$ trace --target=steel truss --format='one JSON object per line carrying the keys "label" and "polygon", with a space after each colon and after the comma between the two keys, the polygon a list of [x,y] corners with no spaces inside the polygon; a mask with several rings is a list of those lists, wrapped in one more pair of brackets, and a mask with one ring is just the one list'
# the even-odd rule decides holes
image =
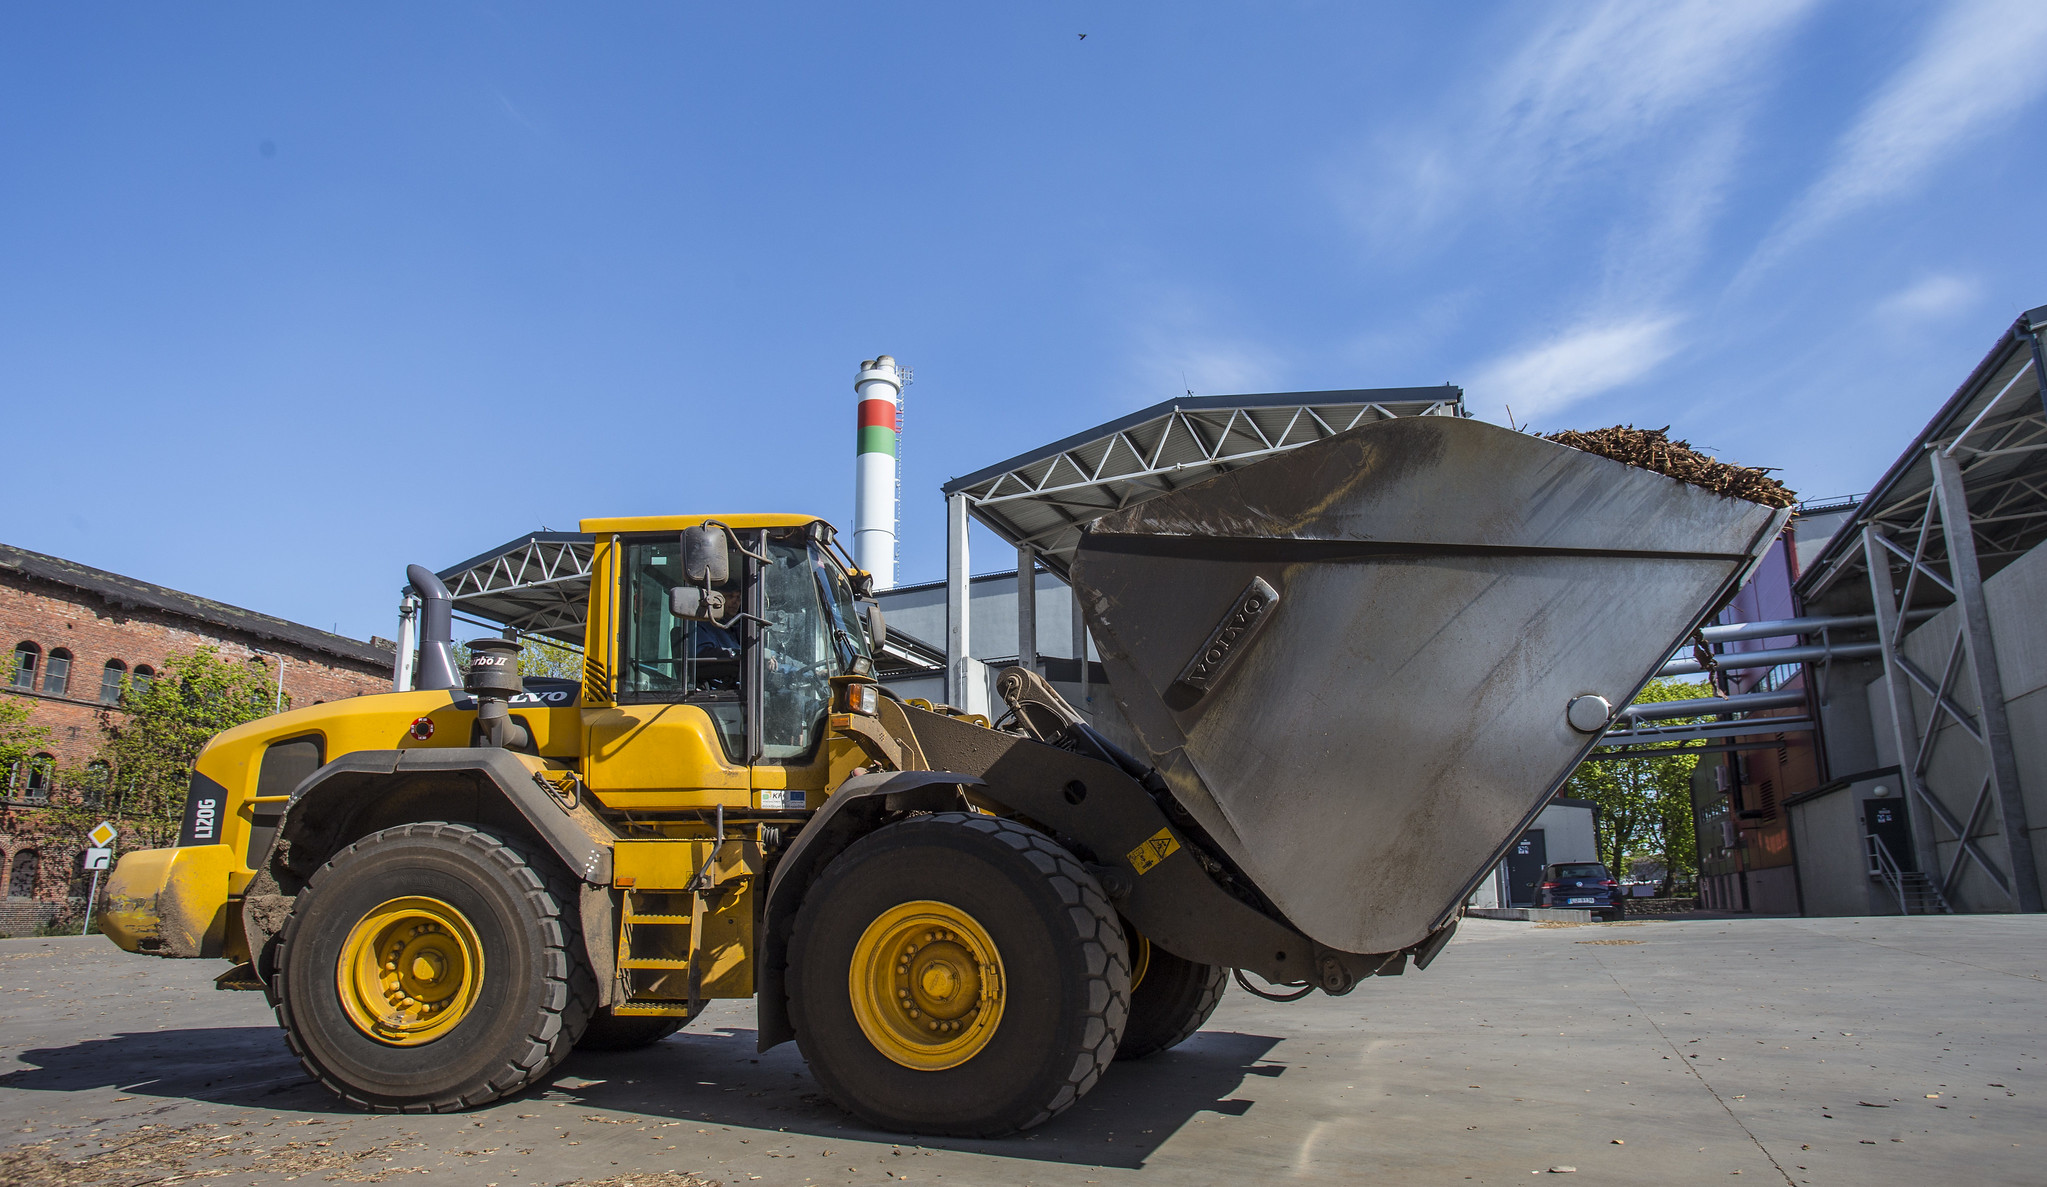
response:
{"label": "steel truss", "polygon": [[1013,546],[1024,547],[1062,579],[1083,526],[1104,515],[1195,482],[1375,421],[1415,415],[1465,415],[1458,388],[1440,388],[1195,398],[1158,405],[947,484],[945,494],[964,503],[967,512]]}
{"label": "steel truss", "polygon": [[[1936,825],[1956,847],[1936,883],[1941,897],[1953,902],[1967,862],[1976,865],[2002,892],[2009,909],[2031,913],[2043,908],[1982,580],[1979,539],[2000,540],[2014,521],[2047,518],[2047,504],[2018,515],[1997,513],[2010,504],[2007,492],[2020,486],[2032,490],[2037,504],[2047,502],[2024,476],[2009,477],[1979,496],[1992,513],[1986,526],[1972,516],[1963,462],[1956,460],[1975,424],[1950,443],[1936,443],[1925,453],[1933,474],[1907,549],[1880,518],[1863,526],[1863,553],[1878,621],[1878,640],[1885,671],[1891,729],[1909,797],[1920,810],[1911,815],[1915,843],[1930,864],[1939,864]],[[1938,677],[1923,670],[1903,653],[1908,614],[1928,584],[1951,596],[1960,614],[1957,632]],[[1983,751],[1985,772],[1965,815],[1954,812],[1957,788],[1936,788],[1928,774],[1938,743],[1957,730]],[[1980,843],[1990,811],[2003,838],[2001,865]],[[1971,714],[1954,696],[1965,675],[1978,709]],[[1924,722],[1919,721],[1912,691],[1915,686],[1929,701]],[[1895,586],[1892,567],[1901,560],[1906,574],[1902,591]],[[2036,415],[2025,418],[2037,436],[2047,425]],[[1974,451],[1976,457],[2008,455],[1997,452]]]}
{"label": "steel truss", "polygon": [[456,608],[529,634],[542,635],[581,647],[595,544],[594,537],[580,533],[536,532],[438,574],[450,589]]}

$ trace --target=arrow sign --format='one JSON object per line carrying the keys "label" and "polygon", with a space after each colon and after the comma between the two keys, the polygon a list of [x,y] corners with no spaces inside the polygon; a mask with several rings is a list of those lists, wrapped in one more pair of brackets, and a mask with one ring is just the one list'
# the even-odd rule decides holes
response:
{"label": "arrow sign", "polygon": [[95,847],[85,849],[83,869],[90,871],[102,871],[110,868],[113,849],[106,847]]}

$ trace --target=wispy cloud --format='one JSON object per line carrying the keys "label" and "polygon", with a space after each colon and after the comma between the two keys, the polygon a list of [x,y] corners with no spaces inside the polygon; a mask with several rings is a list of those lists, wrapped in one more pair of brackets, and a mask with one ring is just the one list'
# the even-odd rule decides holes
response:
{"label": "wispy cloud", "polygon": [[[1747,272],[1763,269],[1837,220],[1920,186],[1941,162],[2018,115],[2047,89],[2047,5],[2037,0],[1959,0],[1933,22],[1917,52],[1870,101],[1852,128],[1838,142],[1828,166],[1759,249]],[[2019,132],[2037,146],[2037,129]]]}
{"label": "wispy cloud", "polygon": [[1363,221],[1388,253],[1442,252],[1455,237],[1483,238],[1495,271],[1508,261],[1544,269],[1547,305],[1561,311],[1543,340],[1482,366],[1467,392],[1474,407],[1493,417],[1509,402],[1517,418],[1543,415],[1649,374],[1676,351],[1677,302],[1705,258],[1732,187],[1740,180],[1749,131],[1767,93],[1783,75],[1780,59],[1821,0],[1681,0],[1652,4],[1617,0],[1580,8],[1517,10],[1537,14],[1504,56],[1437,118],[1420,122],[1403,148],[1383,145]]}
{"label": "wispy cloud", "polygon": [[1705,103],[1724,111],[1721,98],[1753,85],[1758,56],[1766,53],[1813,7],[1809,0],[1752,0],[1735,3],[1689,0],[1655,5],[1618,2],[1571,14],[1534,36],[1502,72],[1492,95],[1494,139],[1511,149],[1511,169],[1524,184],[1558,180],[1656,135],[1667,122]]}
{"label": "wispy cloud", "polygon": [[1882,300],[1875,308],[1876,315],[1887,320],[1909,321],[1946,316],[1961,311],[1974,302],[1980,292],[1980,286],[1975,282],[1951,275],[1933,275],[1925,278]]}
{"label": "wispy cloud", "polygon": [[1474,197],[1526,206],[1575,183],[1608,183],[1668,160],[1687,161],[1693,138],[1672,136],[1671,124],[1693,118],[1715,124],[1742,117],[1741,94],[1753,90],[1770,55],[1814,5],[1814,0],[1681,0],[1668,4],[1616,2],[1574,10],[1530,32],[1517,52],[1489,72],[1469,101],[1416,128],[1407,146],[1382,146],[1375,163],[1392,174],[1383,190],[1391,205],[1377,212],[1395,223],[1434,223],[1453,217]]}
{"label": "wispy cloud", "polygon": [[1677,351],[1679,317],[1663,315],[1578,325],[1525,350],[1486,364],[1466,387],[1467,402],[1481,415],[1492,416],[1495,410],[1510,407],[1517,423],[1552,414],[1590,397],[1643,378]]}
{"label": "wispy cloud", "polygon": [[1278,354],[1242,331],[1243,316],[1226,302],[1190,286],[1152,284],[1133,303],[1135,314],[1130,330],[1131,344],[1126,365],[1132,382],[1138,390],[1161,393],[1156,398],[1166,398],[1190,390],[1197,394],[1233,394],[1271,390],[1281,371]]}

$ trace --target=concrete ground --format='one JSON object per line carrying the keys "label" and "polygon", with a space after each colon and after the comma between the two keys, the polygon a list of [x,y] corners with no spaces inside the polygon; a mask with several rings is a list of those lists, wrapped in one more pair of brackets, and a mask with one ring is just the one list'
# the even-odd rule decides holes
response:
{"label": "concrete ground", "polygon": [[913,1140],[865,1130],[819,1096],[792,1044],[757,1056],[748,1005],[727,1002],[657,1048],[625,1055],[572,1057],[547,1086],[467,1115],[382,1118],[340,1108],[296,1068],[258,994],[213,991],[218,964],[126,956],[101,939],[0,940],[0,1182],[54,1184],[407,1182],[494,1185],[578,1183],[676,1187],[703,1179],[738,1185],[922,1182],[960,1184],[1513,1183],[1552,1173],[1590,1184],[1773,1182],[1809,1184],[2043,1183],[2047,1175],[2039,1082],[2047,1029],[2047,917],[1980,916],[1861,919],[1699,919],[1565,927],[1473,919],[1430,971],[1366,983],[1350,997],[1271,1005],[1233,988],[1206,1029],[1174,1052],[1117,1068],[1077,1108],[1026,1136],[1000,1141]]}

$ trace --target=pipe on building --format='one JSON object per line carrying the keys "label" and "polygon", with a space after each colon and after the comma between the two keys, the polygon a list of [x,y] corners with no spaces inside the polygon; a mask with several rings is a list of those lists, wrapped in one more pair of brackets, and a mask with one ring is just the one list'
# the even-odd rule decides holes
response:
{"label": "pipe on building", "polygon": [[[1874,614],[1858,615],[1815,616],[1704,627],[1701,633],[1707,643],[1715,643],[1768,637],[1812,635],[1822,631],[1875,627],[1877,620]],[[1913,612],[1913,618],[1931,617],[1937,610],[1928,609]]]}
{"label": "pipe on building", "polygon": [[897,533],[897,471],[902,379],[893,357],[885,355],[862,363],[854,383],[858,399],[856,441],[856,497],[853,530],[853,552],[856,565],[873,575],[873,589],[888,590],[894,585]]}
{"label": "pipe on building", "polygon": [[1722,698],[1714,697],[1634,704],[1620,710],[1615,716],[1616,721],[1656,720],[1679,717],[1708,716],[1790,707],[1804,707],[1807,696],[1805,690],[1787,690],[1775,692],[1745,694]]}
{"label": "pipe on building", "polygon": [[[1881,655],[1881,644],[1872,642],[1808,646],[1719,654],[1714,657],[1715,667],[1720,670],[1739,670],[1774,667],[1780,665],[1824,662],[1833,658],[1849,659],[1875,657]],[[1706,669],[1697,660],[1688,658],[1667,663],[1656,673],[1659,678],[1701,673]]]}

